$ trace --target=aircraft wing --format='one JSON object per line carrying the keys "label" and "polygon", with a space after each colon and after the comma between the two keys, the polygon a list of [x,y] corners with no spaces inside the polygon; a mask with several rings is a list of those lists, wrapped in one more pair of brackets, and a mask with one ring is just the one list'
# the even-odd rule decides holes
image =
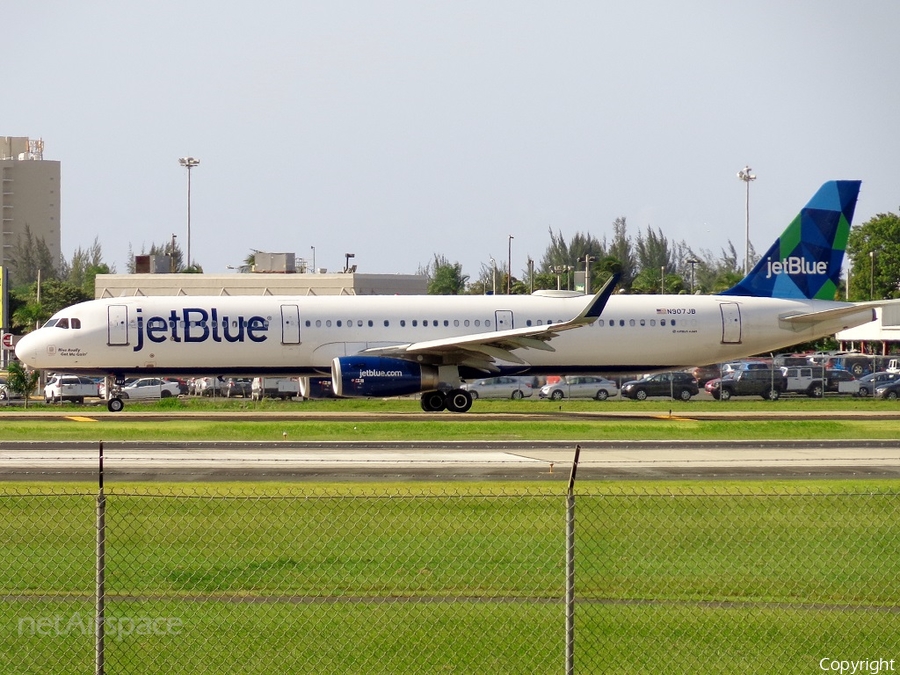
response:
{"label": "aircraft wing", "polygon": [[524,360],[513,352],[519,349],[538,349],[548,351],[555,351],[549,342],[562,332],[593,323],[600,316],[621,275],[616,274],[596,293],[577,316],[565,322],[499,331],[486,332],[412,343],[367,349],[360,352],[365,354],[390,356],[443,365],[463,365],[491,372],[499,372],[494,360],[500,360],[525,365]]}

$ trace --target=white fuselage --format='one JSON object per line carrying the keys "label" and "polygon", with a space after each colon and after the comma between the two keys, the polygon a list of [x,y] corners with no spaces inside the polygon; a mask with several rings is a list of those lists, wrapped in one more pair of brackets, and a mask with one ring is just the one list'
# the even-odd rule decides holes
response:
{"label": "white fuselage", "polygon": [[[587,296],[556,297],[536,296],[214,296],[140,297],[101,299],[75,305],[57,313],[45,327],[21,338],[16,351],[19,358],[32,367],[56,371],[107,374],[296,374],[329,373],[334,357],[356,354],[363,350],[566,321],[578,314],[589,300]],[[800,327],[779,319],[845,305],[835,302],[730,296],[654,295],[613,295],[594,323],[560,333],[548,343],[553,350],[515,349],[525,365],[498,361],[501,372],[630,372],[714,363],[779,349],[871,320],[871,309]]]}

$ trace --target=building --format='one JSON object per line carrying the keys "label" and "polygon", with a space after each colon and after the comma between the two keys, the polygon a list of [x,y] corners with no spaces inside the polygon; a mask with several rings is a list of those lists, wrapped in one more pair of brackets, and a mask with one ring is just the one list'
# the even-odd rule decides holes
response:
{"label": "building", "polygon": [[885,356],[900,352],[900,307],[894,306],[883,306],[875,309],[876,320],[868,323],[838,332],[835,336],[842,350],[854,350],[869,354]]}
{"label": "building", "polygon": [[55,263],[60,260],[61,252],[60,208],[61,187],[60,182],[60,161],[43,160],[43,141],[20,137],[0,136],[0,173],[2,177],[2,194],[0,200],[2,207],[2,225],[0,229],[0,266],[6,267],[10,265],[13,253],[28,228],[36,241],[42,238]]}
{"label": "building", "polygon": [[418,295],[427,293],[427,278],[422,275],[382,274],[364,274],[350,272],[330,274],[295,273],[283,274],[255,273],[237,274],[99,274],[95,280],[95,298],[139,296],[181,295],[189,296],[252,295]]}

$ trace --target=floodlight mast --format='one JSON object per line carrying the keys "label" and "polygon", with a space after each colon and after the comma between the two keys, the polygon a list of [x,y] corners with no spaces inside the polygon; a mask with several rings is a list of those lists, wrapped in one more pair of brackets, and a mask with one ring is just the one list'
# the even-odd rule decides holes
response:
{"label": "floodlight mast", "polygon": [[186,252],[186,260],[185,269],[191,266],[192,262],[191,257],[191,170],[199,164],[201,160],[188,156],[179,158],[179,164],[187,169],[187,229]]}
{"label": "floodlight mast", "polygon": [[746,166],[738,172],[737,177],[741,180],[745,182],[746,186],[745,217],[745,256],[744,275],[749,274],[750,267],[749,252],[750,245],[749,226],[749,190],[750,182],[756,180],[757,176],[751,173],[752,169],[748,166]]}

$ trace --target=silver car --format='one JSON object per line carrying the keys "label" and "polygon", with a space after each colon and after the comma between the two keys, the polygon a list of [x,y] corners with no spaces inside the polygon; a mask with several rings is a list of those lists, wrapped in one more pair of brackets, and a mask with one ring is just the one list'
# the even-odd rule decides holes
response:
{"label": "silver car", "polygon": [[528,377],[501,376],[492,378],[481,379],[470,383],[465,383],[460,387],[469,392],[473,399],[484,398],[504,398],[516,400],[532,396],[533,392],[532,378]]}
{"label": "silver car", "polygon": [[166,398],[178,396],[180,392],[179,383],[156,378],[140,378],[120,388],[115,394],[122,399],[149,399]]}
{"label": "silver car", "polygon": [[618,386],[614,382],[598,376],[579,375],[563,376],[560,381],[542,387],[538,396],[543,399],[560,400],[567,398],[589,398],[599,400],[605,400],[610,397],[618,394]]}

